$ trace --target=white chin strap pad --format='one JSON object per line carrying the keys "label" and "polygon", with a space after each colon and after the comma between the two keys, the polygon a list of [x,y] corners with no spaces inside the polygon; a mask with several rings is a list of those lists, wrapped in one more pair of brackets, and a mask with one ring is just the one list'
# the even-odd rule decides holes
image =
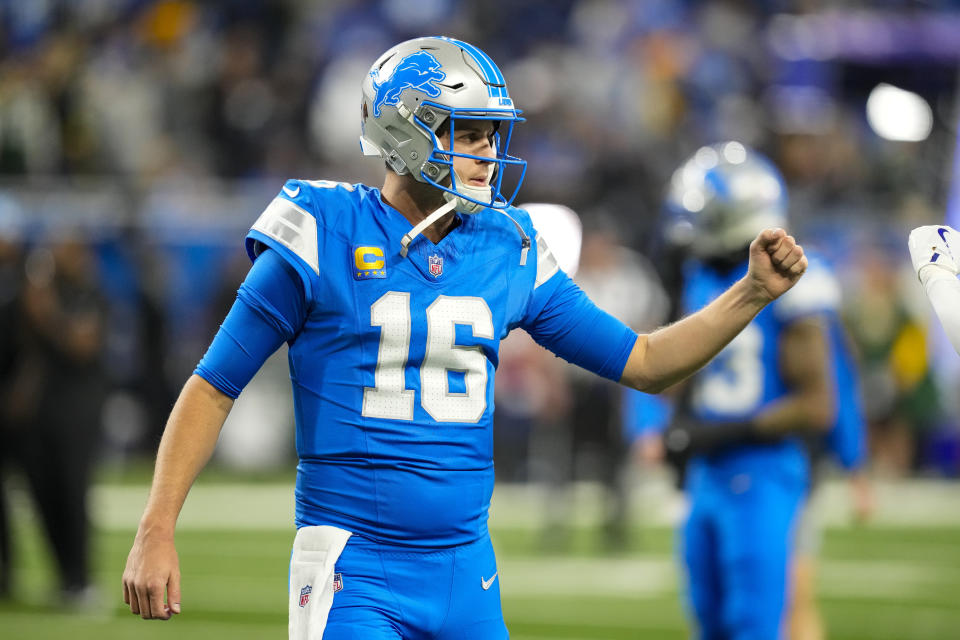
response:
{"label": "white chin strap pad", "polygon": [[[476,187],[463,184],[456,172],[451,170],[453,190],[475,200],[482,202],[491,203],[493,199],[492,190],[491,186],[487,185],[480,187]],[[448,192],[444,192],[445,199],[449,202],[455,202],[455,210],[461,213],[468,214],[473,214],[478,213],[489,206],[488,204],[480,204],[454,194]]]}
{"label": "white chin strap pad", "polygon": [[[455,210],[461,213],[468,214],[473,214],[478,213],[489,206],[468,200],[460,196],[448,192],[444,192],[444,196],[447,201],[455,203]],[[491,191],[490,187],[471,187],[458,184],[456,190],[473,199],[488,202],[492,199]]]}

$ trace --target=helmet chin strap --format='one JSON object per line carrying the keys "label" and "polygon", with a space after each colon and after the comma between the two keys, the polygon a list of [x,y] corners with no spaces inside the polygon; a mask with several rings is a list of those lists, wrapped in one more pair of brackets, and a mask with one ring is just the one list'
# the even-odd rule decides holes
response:
{"label": "helmet chin strap", "polygon": [[[413,227],[401,240],[401,257],[406,257],[411,243],[425,229],[452,210],[467,214],[475,214],[487,207],[482,204],[472,202],[460,196],[447,192],[443,192],[446,202]],[[481,187],[475,187],[463,184],[456,173],[452,169],[453,185],[455,190],[463,193],[469,197],[479,200],[490,200],[492,191],[489,186]]]}
{"label": "helmet chin strap", "polygon": [[409,246],[413,240],[425,229],[445,215],[456,208],[456,200],[452,200],[447,202],[426,217],[405,234],[401,240],[402,247],[400,253],[402,257],[407,257]]}

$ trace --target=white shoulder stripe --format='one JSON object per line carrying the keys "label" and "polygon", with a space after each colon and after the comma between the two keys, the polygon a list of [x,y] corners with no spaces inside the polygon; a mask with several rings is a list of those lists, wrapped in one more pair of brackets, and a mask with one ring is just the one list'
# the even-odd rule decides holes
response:
{"label": "white shoulder stripe", "polygon": [[543,237],[538,233],[536,237],[537,251],[537,270],[534,288],[535,289],[549,280],[559,269],[558,263]]}
{"label": "white shoulder stripe", "polygon": [[277,241],[292,251],[319,275],[319,263],[317,237],[317,223],[314,217],[292,202],[277,196],[256,221],[251,228]]}

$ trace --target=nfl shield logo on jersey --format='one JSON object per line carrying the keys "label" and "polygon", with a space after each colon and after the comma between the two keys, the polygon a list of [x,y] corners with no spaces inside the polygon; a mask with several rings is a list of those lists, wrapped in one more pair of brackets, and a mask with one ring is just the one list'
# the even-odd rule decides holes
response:
{"label": "nfl shield logo on jersey", "polygon": [[342,573],[335,573],[333,577],[333,590],[335,593],[341,591],[343,587]]}
{"label": "nfl shield logo on jersey", "polygon": [[300,594],[299,606],[302,608],[308,603],[310,595],[312,591],[311,585],[306,585],[301,589]]}
{"label": "nfl shield logo on jersey", "polygon": [[429,272],[433,277],[438,277],[442,274],[443,270],[443,258],[438,255],[434,254],[428,258],[429,262]]}

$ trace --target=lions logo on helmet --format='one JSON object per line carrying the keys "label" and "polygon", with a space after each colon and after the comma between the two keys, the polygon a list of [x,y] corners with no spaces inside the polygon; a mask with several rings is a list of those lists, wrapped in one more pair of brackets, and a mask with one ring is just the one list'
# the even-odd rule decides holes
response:
{"label": "lions logo on helmet", "polygon": [[380,117],[382,105],[387,104],[395,106],[399,105],[401,92],[408,88],[420,91],[430,97],[435,98],[441,96],[441,90],[432,83],[445,80],[446,74],[440,70],[441,66],[434,56],[426,51],[418,51],[403,58],[394,70],[391,76],[382,82],[378,82],[379,78],[379,69],[374,69],[370,71],[376,96],[373,105],[373,112],[375,117]]}
{"label": "lions logo on helmet", "polygon": [[[361,147],[366,154],[382,157],[392,171],[431,185],[443,191],[448,202],[462,213],[476,213],[487,208],[504,209],[510,205],[518,192],[526,171],[526,162],[508,154],[514,124],[523,120],[508,94],[505,79],[496,65],[484,52],[466,42],[444,37],[426,37],[407,41],[391,49],[373,64],[362,85],[362,124]],[[455,152],[442,147],[441,135],[448,132],[453,141],[458,120],[487,120],[494,123],[496,154],[493,158]],[[475,186],[461,183],[453,170],[453,157],[464,157],[491,163],[494,169],[490,186]],[[516,170],[510,196],[500,191],[508,169]]]}
{"label": "lions logo on helmet", "polygon": [[700,258],[722,257],[741,251],[765,228],[786,226],[787,208],[786,190],[782,176],[772,163],[761,154],[734,140],[701,148],[674,172],[665,203],[666,216],[665,235],[673,245],[689,247]]}

